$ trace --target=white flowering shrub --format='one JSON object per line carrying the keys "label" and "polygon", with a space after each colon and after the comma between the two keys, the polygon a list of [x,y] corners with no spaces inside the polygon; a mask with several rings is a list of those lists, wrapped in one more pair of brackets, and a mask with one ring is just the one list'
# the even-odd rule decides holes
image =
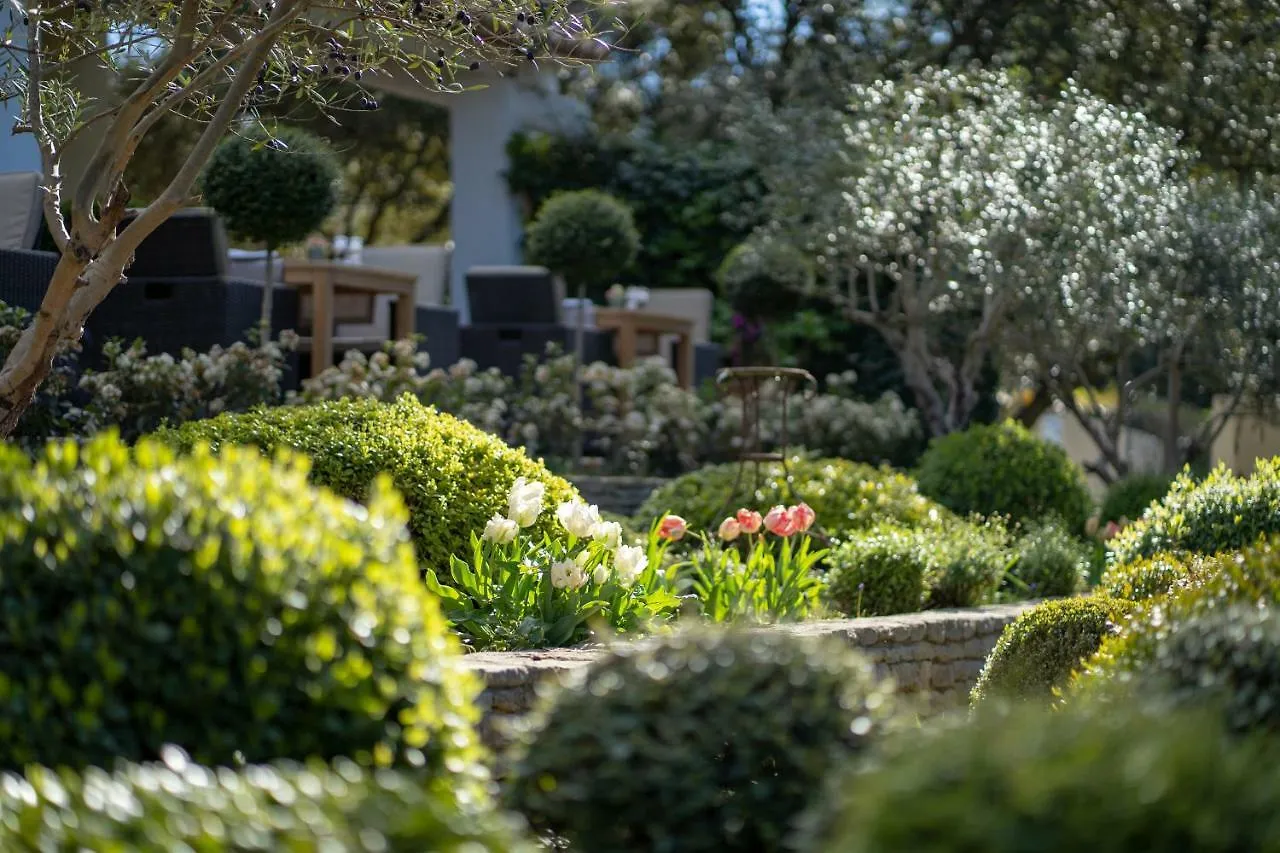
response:
{"label": "white flowering shrub", "polygon": [[440,598],[446,614],[465,644],[481,651],[564,647],[582,643],[594,633],[636,633],[675,618],[682,600],[675,593],[674,572],[666,567],[665,550],[671,538],[652,531],[647,543],[627,542],[620,523],[602,519],[597,507],[574,499],[555,507],[556,535],[535,536],[525,533],[544,515],[546,494],[544,484],[519,478],[509,490],[507,512],[493,515],[480,535],[473,534],[470,559],[452,557],[447,577],[429,570],[425,582]]}
{"label": "white flowering shrub", "polygon": [[108,341],[103,350],[107,365],[103,371],[87,371],[78,384],[88,398],[84,408],[90,432],[110,426],[118,428],[124,438],[131,439],[152,431],[167,422],[173,424],[280,403],[285,354],[296,346],[296,335],[287,331],[277,340],[261,346],[238,342],[226,348],[216,346],[204,354],[185,348],[177,358],[169,354],[147,355],[145,344],[138,340],[127,347],[119,340]]}

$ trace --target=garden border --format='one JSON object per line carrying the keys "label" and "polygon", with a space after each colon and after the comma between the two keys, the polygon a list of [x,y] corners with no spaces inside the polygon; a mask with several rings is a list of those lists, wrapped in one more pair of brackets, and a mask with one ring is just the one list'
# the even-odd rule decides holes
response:
{"label": "garden border", "polygon": [[[967,706],[969,693],[1004,628],[1038,602],[1026,602],[967,609],[929,611],[881,617],[815,621],[762,629],[782,631],[799,636],[840,639],[867,656],[881,675],[894,679],[898,692],[916,701],[922,712],[937,712]],[[484,716],[481,726],[482,737],[492,746],[500,746],[507,741],[513,728],[533,707],[542,691],[603,656],[607,648],[594,647],[517,652],[480,652],[463,657],[464,667],[481,677],[485,687],[478,701]]]}

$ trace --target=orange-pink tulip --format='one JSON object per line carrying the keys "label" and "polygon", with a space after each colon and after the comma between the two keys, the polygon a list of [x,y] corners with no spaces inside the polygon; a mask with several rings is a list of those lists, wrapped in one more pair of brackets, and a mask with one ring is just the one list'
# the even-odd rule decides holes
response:
{"label": "orange-pink tulip", "polygon": [[806,532],[811,528],[816,519],[816,514],[813,509],[806,504],[802,502],[789,510],[793,525],[797,532]]}
{"label": "orange-pink tulip", "polygon": [[786,507],[779,505],[772,508],[765,516],[763,522],[766,530],[779,537],[789,537],[796,532],[792,515]]}
{"label": "orange-pink tulip", "polygon": [[667,515],[662,518],[659,524],[658,531],[659,538],[669,541],[678,541],[683,538],[687,529],[687,522],[681,517],[674,515]]}
{"label": "orange-pink tulip", "polygon": [[730,542],[738,538],[742,532],[741,528],[737,520],[731,516],[723,520],[719,526],[718,531],[718,535],[720,539],[726,542]]}
{"label": "orange-pink tulip", "polygon": [[735,518],[741,532],[749,535],[757,533],[760,529],[763,523],[763,519],[760,513],[746,508],[742,508],[737,511]]}

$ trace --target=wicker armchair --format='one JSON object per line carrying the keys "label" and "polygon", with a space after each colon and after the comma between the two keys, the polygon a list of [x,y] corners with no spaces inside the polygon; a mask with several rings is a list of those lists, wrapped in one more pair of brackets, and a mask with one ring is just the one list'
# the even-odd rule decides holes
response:
{"label": "wicker armchair", "polygon": [[0,249],[0,301],[34,312],[39,306],[59,260],[59,256],[53,253],[22,249]]}

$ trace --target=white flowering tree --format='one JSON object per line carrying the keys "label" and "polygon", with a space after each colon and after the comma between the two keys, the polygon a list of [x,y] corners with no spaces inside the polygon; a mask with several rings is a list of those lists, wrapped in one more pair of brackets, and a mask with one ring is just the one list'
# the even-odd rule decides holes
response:
{"label": "white flowering tree", "polygon": [[[1277,347],[1280,342],[1280,320],[1274,308],[1280,298],[1280,210],[1273,190],[1206,178],[1191,183],[1166,182],[1162,212],[1170,217],[1132,256],[1132,265],[1120,279],[1091,276],[1064,280],[1064,287],[1037,308],[1047,323],[1026,326],[1011,344],[1025,375],[1045,379],[1094,441],[1099,457],[1087,466],[1107,483],[1129,472],[1121,441],[1122,428],[1135,422],[1134,407],[1163,390],[1157,416],[1145,420],[1165,438],[1164,465],[1172,473],[1208,448],[1242,401],[1266,401],[1277,393]],[[1203,389],[1226,399],[1210,416],[1188,423],[1184,411],[1188,389]],[[1094,214],[1100,218],[1117,215],[1100,208]]]}
{"label": "white flowering tree", "polygon": [[[34,135],[43,162],[45,220],[61,257],[38,312],[0,369],[0,436],[10,433],[48,371],[59,342],[79,339],[85,319],[119,282],[140,242],[191,197],[196,181],[219,140],[245,123],[256,121],[259,108],[292,100],[311,103],[328,111],[375,108],[376,100],[366,87],[386,72],[413,75],[425,88],[460,91],[468,86],[468,74],[486,63],[509,69],[519,63],[596,58],[603,53],[596,28],[610,0],[419,0],[8,0],[10,24],[0,45],[0,77],[4,98],[18,102],[20,118],[13,131]],[[190,150],[173,158],[164,189],[121,230],[130,194],[122,176],[140,143],[162,118],[178,113],[202,128]],[[94,78],[141,59],[147,71],[124,99],[106,105],[93,96]],[[66,148],[88,141],[93,151],[81,178],[69,186],[63,174]],[[337,83],[357,83],[358,98],[345,104],[332,103]]]}
{"label": "white flowering tree", "polygon": [[984,365],[1015,322],[1025,322],[1070,281],[1124,281],[1132,260],[1161,229],[1166,176],[1177,168],[1171,136],[1076,90],[1069,90],[1058,104],[1045,107],[1026,96],[1015,78],[1004,72],[966,74],[930,69],[901,83],[886,81],[854,87],[834,141],[820,129],[833,126],[829,118],[799,130],[794,117],[780,116],[789,136],[816,140],[771,174],[777,229],[804,244],[818,257],[824,273],[818,286],[853,321],[878,331],[895,352],[930,433],[937,436],[967,426],[978,401],[976,386]]}

